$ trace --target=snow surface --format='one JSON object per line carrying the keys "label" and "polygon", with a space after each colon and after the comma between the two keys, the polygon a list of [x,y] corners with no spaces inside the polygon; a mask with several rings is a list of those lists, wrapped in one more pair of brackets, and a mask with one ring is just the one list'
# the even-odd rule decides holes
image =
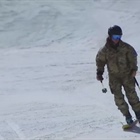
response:
{"label": "snow surface", "polygon": [[[107,34],[108,27],[117,24],[121,26],[123,30],[123,40],[133,45],[139,54],[140,52],[139,44],[140,24],[140,0],[51,0],[1,0],[0,3],[0,140],[82,140],[96,140],[100,139],[115,140],[135,140],[139,139],[140,133],[140,129],[137,129],[133,132],[123,132],[121,128],[121,122],[125,123],[124,118],[115,105],[113,96],[110,92],[108,85],[108,77],[106,71],[104,75],[104,85],[108,90],[107,94],[102,93],[102,85],[96,79],[96,74],[95,57],[98,50],[104,45]],[[138,65],[140,65],[140,58],[138,55]],[[136,78],[140,81],[139,73]],[[140,91],[136,88],[139,96],[140,96]],[[131,111],[134,117],[134,113]]]}

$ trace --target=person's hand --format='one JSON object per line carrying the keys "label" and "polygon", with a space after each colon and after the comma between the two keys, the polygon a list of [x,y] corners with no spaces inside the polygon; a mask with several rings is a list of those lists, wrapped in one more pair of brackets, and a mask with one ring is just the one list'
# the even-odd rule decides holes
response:
{"label": "person's hand", "polygon": [[97,80],[102,82],[104,78],[103,78],[102,74],[103,76],[103,71],[101,71],[97,70],[97,74],[96,78]]}
{"label": "person's hand", "polygon": [[134,77],[136,76],[137,71],[133,69],[132,69],[130,73],[131,76]]}
{"label": "person's hand", "polygon": [[132,77],[135,77],[136,75],[136,71],[133,70],[131,74]]}
{"label": "person's hand", "polygon": [[101,81],[102,82],[104,78],[103,77],[102,75],[97,75],[97,77],[96,77],[98,81]]}

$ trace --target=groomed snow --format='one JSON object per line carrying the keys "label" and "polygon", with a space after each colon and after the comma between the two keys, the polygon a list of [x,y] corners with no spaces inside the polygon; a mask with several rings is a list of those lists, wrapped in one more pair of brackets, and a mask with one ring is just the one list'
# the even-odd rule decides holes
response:
{"label": "groomed snow", "polygon": [[[98,50],[104,45],[107,35],[107,31],[109,27],[115,24],[120,25],[123,30],[123,40],[129,43],[140,53],[139,43],[140,25],[140,1],[136,0],[61,0],[24,0],[20,1],[16,0],[1,0],[0,3],[0,140],[88,140],[97,140],[101,139],[112,140],[138,140],[140,136],[140,127],[133,132],[125,132],[121,130],[122,123],[125,123],[125,119],[117,109],[113,100],[113,96],[110,91],[108,85],[108,76],[106,71],[104,74],[104,86],[109,90],[106,94],[102,92],[102,85],[96,79],[96,72],[95,57]],[[136,79],[140,82],[139,71]],[[138,65],[140,68],[140,58],[138,55]],[[138,95],[140,98],[140,92],[136,86]],[[135,119],[134,113],[131,111]]]}

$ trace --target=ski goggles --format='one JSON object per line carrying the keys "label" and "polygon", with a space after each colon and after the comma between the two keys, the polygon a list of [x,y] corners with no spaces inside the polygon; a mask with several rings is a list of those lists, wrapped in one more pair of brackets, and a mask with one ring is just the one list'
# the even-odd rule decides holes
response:
{"label": "ski goggles", "polygon": [[115,40],[120,40],[122,36],[123,35],[112,35],[112,39]]}

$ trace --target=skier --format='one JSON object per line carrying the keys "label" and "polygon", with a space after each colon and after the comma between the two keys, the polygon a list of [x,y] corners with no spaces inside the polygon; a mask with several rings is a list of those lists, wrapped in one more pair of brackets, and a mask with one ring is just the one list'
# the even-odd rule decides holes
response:
{"label": "skier", "polygon": [[104,47],[99,50],[96,57],[97,75],[96,79],[102,82],[103,80],[104,67],[107,65],[107,67],[109,78],[109,84],[111,92],[114,96],[114,100],[116,105],[121,112],[125,117],[126,121],[129,125],[133,123],[132,115],[130,114],[129,107],[127,103],[124,98],[124,94],[122,92],[122,87],[124,88],[125,94],[127,98],[129,103],[133,110],[140,124],[140,102],[135,89],[135,82],[134,78],[136,75],[136,71],[138,70],[137,63],[137,54],[135,50],[132,46],[127,43],[122,41],[121,39],[122,35],[122,30],[120,26],[114,25],[108,29],[108,36],[105,43]]}

